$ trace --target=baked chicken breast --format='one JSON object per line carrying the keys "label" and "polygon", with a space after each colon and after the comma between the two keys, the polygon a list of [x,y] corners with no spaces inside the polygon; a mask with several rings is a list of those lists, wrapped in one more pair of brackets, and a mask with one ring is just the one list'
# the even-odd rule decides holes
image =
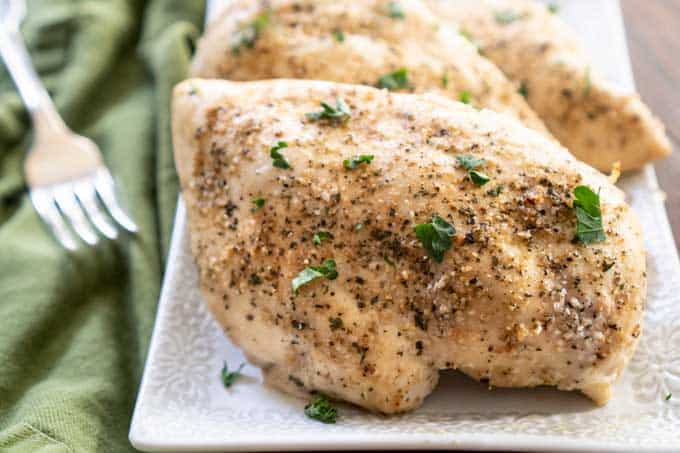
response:
{"label": "baked chicken breast", "polygon": [[671,144],[665,134],[663,124],[654,117],[638,95],[621,93],[595,71],[575,34],[543,4],[532,0],[427,0],[428,5],[438,16],[459,24],[462,33],[472,38],[482,53],[499,67],[517,86],[554,136],[578,158],[603,171],[610,171],[615,162],[620,162],[622,170],[637,169],[646,163],[668,155],[671,151]]}
{"label": "baked chicken breast", "polygon": [[431,91],[477,106],[509,114],[521,120],[528,126],[548,134],[542,122],[517,92],[515,87],[495,65],[479,55],[476,47],[459,34],[455,26],[441,24],[421,0],[404,0],[397,2],[386,0],[237,0],[227,8],[217,20],[211,24],[199,44],[191,72],[196,77],[219,78],[242,81],[278,78],[314,79],[373,85],[396,91],[419,92]]}
{"label": "baked chicken breast", "polygon": [[393,93],[364,86],[300,80],[237,82],[191,79],[176,86],[173,103],[173,132],[176,163],[188,212],[192,247],[205,300],[231,340],[243,349],[251,362],[261,367],[268,382],[290,393],[318,392],[387,414],[416,409],[437,384],[439,369],[454,368],[497,387],[555,386],[564,390],[580,390],[600,405],[609,399],[611,386],[633,353],[640,333],[646,286],[644,251],[638,224],[621,191],[594,169],[575,160],[563,147],[505,116],[450,101],[440,96]]}

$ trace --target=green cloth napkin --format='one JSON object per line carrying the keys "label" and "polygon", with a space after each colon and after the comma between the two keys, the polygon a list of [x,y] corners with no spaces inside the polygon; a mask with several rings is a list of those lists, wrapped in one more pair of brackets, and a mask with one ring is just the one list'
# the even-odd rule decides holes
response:
{"label": "green cloth napkin", "polygon": [[31,139],[29,120],[3,66],[0,73],[0,452],[116,452],[133,450],[126,437],[150,338],[172,224],[178,187],[171,151],[169,104],[172,86],[185,77],[194,42],[203,21],[204,1],[188,0],[29,0],[28,16],[23,29],[34,62],[68,125],[98,143],[118,184],[120,196],[140,228],[140,233],[116,242],[104,242],[95,249],[84,248],[72,255],[60,248],[35,213],[28,198],[22,171],[22,159]]}

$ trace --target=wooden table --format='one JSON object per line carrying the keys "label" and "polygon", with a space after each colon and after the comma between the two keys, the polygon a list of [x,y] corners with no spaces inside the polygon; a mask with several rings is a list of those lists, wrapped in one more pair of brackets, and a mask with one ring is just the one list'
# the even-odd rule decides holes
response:
{"label": "wooden table", "polygon": [[660,184],[667,196],[666,204],[676,243],[680,246],[680,0],[621,0],[626,28],[629,48],[637,86],[642,98],[665,124],[674,147],[674,153],[668,158],[655,165]]}

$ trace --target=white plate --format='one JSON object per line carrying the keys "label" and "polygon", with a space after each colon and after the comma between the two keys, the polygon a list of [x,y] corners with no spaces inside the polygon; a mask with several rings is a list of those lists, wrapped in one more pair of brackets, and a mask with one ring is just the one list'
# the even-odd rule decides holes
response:
{"label": "white plate", "polygon": [[[548,389],[487,391],[486,387],[454,372],[445,372],[437,389],[415,413],[383,418],[341,404],[337,424],[328,426],[304,417],[304,402],[263,386],[259,369],[247,365],[244,378],[228,391],[223,388],[218,375],[225,359],[232,367],[244,361],[242,354],[226,339],[203,305],[197,283],[196,269],[189,249],[185,211],[180,199],[166,274],[147,363],[131,427],[130,440],[136,448],[149,451],[379,449],[449,449],[627,451],[680,451],[680,265],[652,166],[620,181],[643,222],[648,253],[649,294],[645,330],[635,358],[616,386],[613,399],[605,408],[597,408],[579,394]],[[585,39],[598,67],[623,89],[631,90],[633,86],[620,10],[617,0],[562,0],[560,13]],[[664,399],[668,393],[675,395],[668,402]]]}

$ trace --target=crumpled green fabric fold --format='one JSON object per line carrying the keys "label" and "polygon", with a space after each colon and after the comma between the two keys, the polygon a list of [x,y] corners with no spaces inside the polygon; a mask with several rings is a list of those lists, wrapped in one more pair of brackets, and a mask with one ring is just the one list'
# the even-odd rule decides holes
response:
{"label": "crumpled green fabric fold", "polygon": [[37,217],[28,198],[22,171],[23,156],[31,142],[30,121],[4,68],[0,66],[0,364],[0,452],[109,452],[132,451],[127,434],[153,323],[178,190],[171,149],[169,106],[172,86],[185,77],[193,47],[203,21],[205,2],[190,0],[28,0],[28,16],[23,28],[34,63],[65,120],[74,130],[93,139],[103,151],[106,162],[117,181],[120,197],[138,224],[141,232],[113,243],[104,241],[95,249],[83,247],[73,255],[60,248]]}

